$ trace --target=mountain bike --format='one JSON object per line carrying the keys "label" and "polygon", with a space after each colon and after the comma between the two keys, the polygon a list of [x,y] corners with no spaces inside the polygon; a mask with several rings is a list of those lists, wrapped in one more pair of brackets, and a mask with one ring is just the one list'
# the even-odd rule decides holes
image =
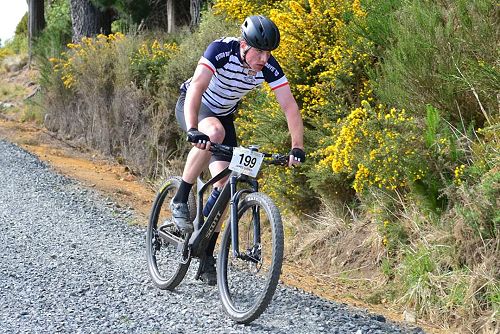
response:
{"label": "mountain bike", "polygon": [[[181,177],[170,177],[161,187],[154,202],[147,230],[146,246],[147,250],[148,270],[154,284],[161,289],[173,290],[183,280],[193,258],[201,259],[195,278],[199,277],[205,256],[205,250],[228,206],[229,218],[224,225],[217,261],[217,284],[224,311],[234,320],[239,323],[249,323],[259,317],[269,304],[275,292],[282,267],[284,243],[283,230],[280,212],[270,198],[259,191],[259,185],[256,177],[262,163],[286,166],[288,162],[288,155],[272,154],[258,152],[257,146],[243,147],[233,147],[212,143],[209,151],[231,157],[231,163],[227,168],[206,182],[200,177],[197,181],[197,196],[196,201],[192,190],[189,195],[188,206],[195,230],[191,233],[183,234],[175,227],[170,210],[170,201],[176,193],[181,181]],[[204,194],[210,186],[229,175],[229,180],[223,188],[212,209],[206,218],[202,214]]]}

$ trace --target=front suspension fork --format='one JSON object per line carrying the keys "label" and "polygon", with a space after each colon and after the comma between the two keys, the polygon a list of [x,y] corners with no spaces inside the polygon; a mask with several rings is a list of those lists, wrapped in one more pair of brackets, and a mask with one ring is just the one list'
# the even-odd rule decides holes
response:
{"label": "front suspension fork", "polygon": [[[238,207],[241,196],[246,193],[258,192],[258,183],[256,180],[248,178],[243,175],[239,176],[231,176],[230,181],[231,199],[230,203],[231,209],[231,218],[230,222],[231,226],[231,240],[233,255],[236,258],[242,258],[239,248],[239,242],[238,235],[239,237],[238,214]],[[259,245],[261,240],[260,227],[260,208],[257,206],[252,207],[252,215],[254,238],[254,246]],[[242,189],[237,192],[237,185],[238,179],[251,185],[252,189]]]}

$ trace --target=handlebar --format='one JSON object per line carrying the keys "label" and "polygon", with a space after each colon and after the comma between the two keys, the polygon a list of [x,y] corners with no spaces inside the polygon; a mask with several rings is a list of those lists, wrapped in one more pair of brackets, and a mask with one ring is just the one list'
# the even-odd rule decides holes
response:
{"label": "handlebar", "polygon": [[[288,154],[267,153],[263,152],[258,152],[264,154],[264,162],[271,165],[288,166],[288,162],[289,158]],[[210,143],[210,151],[215,154],[219,154],[228,157],[232,157],[234,147],[216,143]]]}

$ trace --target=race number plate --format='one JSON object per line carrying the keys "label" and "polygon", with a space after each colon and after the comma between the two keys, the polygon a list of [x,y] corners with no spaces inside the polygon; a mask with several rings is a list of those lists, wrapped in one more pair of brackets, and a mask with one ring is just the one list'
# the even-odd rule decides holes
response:
{"label": "race number plate", "polygon": [[261,166],[264,156],[263,154],[258,152],[252,151],[248,149],[240,147],[235,147],[233,151],[232,159],[229,166],[229,169],[249,176],[256,177],[259,170]]}

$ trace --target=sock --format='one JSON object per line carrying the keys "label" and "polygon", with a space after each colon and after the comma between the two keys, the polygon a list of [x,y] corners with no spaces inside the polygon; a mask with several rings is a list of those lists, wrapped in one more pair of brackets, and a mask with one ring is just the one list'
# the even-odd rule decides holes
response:
{"label": "sock", "polygon": [[209,256],[213,256],[213,254],[218,236],[219,234],[219,232],[214,232],[214,233],[211,238],[207,246],[206,251],[206,255]]}
{"label": "sock", "polygon": [[193,185],[182,180],[182,181],[176,194],[173,200],[176,203],[187,203],[188,199],[189,193]]}

